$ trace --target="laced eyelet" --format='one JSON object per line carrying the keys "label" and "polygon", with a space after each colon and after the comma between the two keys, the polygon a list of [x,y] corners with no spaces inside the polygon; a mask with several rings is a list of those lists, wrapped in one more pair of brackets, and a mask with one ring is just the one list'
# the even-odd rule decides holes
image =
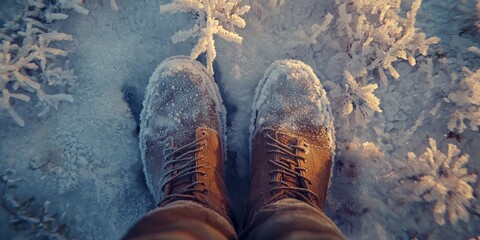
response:
{"label": "laced eyelet", "polygon": [[203,194],[206,194],[210,191],[208,189],[204,189],[203,192]]}
{"label": "laced eyelet", "polygon": [[201,134],[204,136],[208,136],[208,133],[206,131],[202,131]]}
{"label": "laced eyelet", "polygon": [[202,182],[202,185],[204,186],[208,185],[204,182]]}
{"label": "laced eyelet", "polygon": [[206,177],[207,175],[207,173],[203,173],[203,176]]}

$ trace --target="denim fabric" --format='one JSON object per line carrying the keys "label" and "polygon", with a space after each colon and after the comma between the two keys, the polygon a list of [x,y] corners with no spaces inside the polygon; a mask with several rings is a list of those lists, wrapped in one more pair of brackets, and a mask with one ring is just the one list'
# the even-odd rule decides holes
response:
{"label": "denim fabric", "polygon": [[[123,239],[174,239],[189,240],[238,239],[233,226],[224,218],[218,213],[192,201],[177,201],[168,205],[151,211],[142,218],[129,230]],[[252,220],[241,233],[240,239],[299,239],[303,240],[308,239],[344,239],[340,231],[334,223],[320,210],[299,200],[293,199],[284,199],[266,206],[259,210],[254,216]]]}

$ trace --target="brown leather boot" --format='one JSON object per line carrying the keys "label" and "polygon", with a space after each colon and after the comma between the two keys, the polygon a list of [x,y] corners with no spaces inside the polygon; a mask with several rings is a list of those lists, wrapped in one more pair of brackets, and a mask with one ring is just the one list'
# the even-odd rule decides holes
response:
{"label": "brown leather boot", "polygon": [[141,156],[148,187],[159,207],[180,200],[187,200],[199,203],[206,207],[214,210],[231,222],[232,218],[227,192],[224,182],[223,173],[224,146],[223,142],[225,125],[225,109],[222,104],[217,85],[201,64],[186,57],[173,57],[162,62],[155,71],[148,84],[141,114],[140,139]]}
{"label": "brown leather boot", "polygon": [[253,105],[253,113],[250,130],[251,142],[252,175],[251,188],[246,217],[247,225],[258,210],[268,204],[287,198],[295,198],[321,209],[325,200],[331,174],[335,147],[333,119],[326,94],[319,80],[310,67],[300,61],[290,60],[276,61],[271,65],[258,85]]}

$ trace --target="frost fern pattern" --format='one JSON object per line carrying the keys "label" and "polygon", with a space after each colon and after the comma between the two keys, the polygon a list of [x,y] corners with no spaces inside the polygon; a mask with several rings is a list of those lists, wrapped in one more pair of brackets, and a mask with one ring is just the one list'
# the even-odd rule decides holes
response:
{"label": "frost fern pattern", "polygon": [[445,214],[447,214],[449,220],[453,225],[457,224],[458,220],[469,221],[469,213],[466,209],[471,206],[470,200],[474,199],[472,185],[476,182],[477,174],[468,174],[468,170],[464,167],[469,159],[469,154],[461,154],[461,152],[454,144],[448,144],[448,150],[446,154],[437,149],[437,144],[435,140],[430,138],[429,141],[430,145],[423,154],[417,157],[413,152],[408,152],[408,157],[405,163],[405,178],[400,186],[393,190],[400,196],[405,196],[407,200],[421,202],[434,202],[433,212],[433,216],[437,224],[441,225],[445,225]]}
{"label": "frost fern pattern", "polygon": [[[49,28],[49,23],[56,20],[66,19],[68,15],[57,12],[67,7],[75,7],[81,2],[77,0],[64,0],[57,3],[61,5],[51,5],[43,0],[29,1],[25,3],[25,10],[15,19],[5,22],[0,31],[0,109],[12,117],[18,125],[24,126],[25,122],[13,108],[16,100],[29,102],[34,95],[38,99],[37,106],[44,107],[39,115],[43,115],[51,107],[57,109],[60,102],[64,101],[73,102],[72,96],[64,93],[50,94],[47,88],[69,87],[77,79],[72,70],[56,66],[55,59],[62,56],[66,56],[67,52],[61,49],[50,47],[51,43],[57,41],[72,41],[72,36],[54,31]],[[74,8],[79,11],[83,8]]]}
{"label": "frost fern pattern", "polygon": [[[379,106],[380,101],[372,92],[380,86],[378,84],[388,85],[389,78],[400,79],[400,74],[394,64],[405,60],[412,67],[417,65],[417,59],[419,55],[426,56],[430,45],[439,43],[440,39],[436,37],[427,38],[426,34],[415,27],[416,16],[421,4],[422,0],[412,0],[410,9],[404,18],[401,14],[401,1],[373,1],[335,0],[338,10],[336,18],[332,24],[335,41],[328,42],[329,47],[339,52],[331,59],[340,59],[345,65],[344,71],[348,72],[338,84],[347,86],[346,90],[345,94],[337,94],[340,99],[333,99],[337,102],[341,102],[342,112],[345,116],[353,113],[357,122],[363,121],[358,116],[365,116],[367,112],[363,104],[376,112],[383,112]],[[344,98],[347,93],[348,99]]]}
{"label": "frost fern pattern", "polygon": [[468,120],[470,125],[471,130],[478,131],[478,127],[480,126],[480,68],[474,72],[464,66],[463,71],[465,74],[465,78],[461,80],[457,87],[457,91],[454,91],[448,95],[448,102],[452,101],[455,105],[455,109],[448,123],[448,129],[452,131],[456,130],[461,134],[467,127],[464,120]]}
{"label": "frost fern pattern", "polygon": [[173,35],[171,40],[175,43],[186,41],[189,37],[199,37],[199,40],[191,52],[190,57],[192,60],[197,58],[201,54],[205,52],[207,60],[207,71],[213,76],[213,62],[216,57],[214,34],[226,40],[240,44],[244,38],[234,32],[234,27],[244,28],[246,24],[245,20],[241,17],[250,10],[250,6],[246,5],[241,7],[239,5],[242,0],[175,0],[174,2],[161,6],[160,13],[171,12],[194,12],[197,14],[195,26],[188,30],[182,30]]}
{"label": "frost fern pattern", "polygon": [[344,37],[350,41],[339,49],[344,49],[352,58],[347,66],[347,70],[350,71],[355,78],[364,76],[372,71],[376,71],[382,82],[387,83],[387,75],[385,69],[395,80],[401,76],[392,64],[399,60],[406,60],[412,66],[416,66],[416,54],[417,50],[422,55],[426,57],[429,45],[438,43],[440,39],[436,37],[426,38],[426,34],[415,28],[416,16],[421,4],[422,0],[414,0],[405,18],[400,17],[398,13],[400,10],[400,1],[392,1],[388,3],[379,4],[377,1],[361,1],[339,0],[339,16],[337,22],[342,34],[338,37]]}
{"label": "frost fern pattern", "polygon": [[378,88],[378,84],[370,84],[363,86],[356,82],[354,77],[352,76],[350,72],[346,71],[344,74],[347,81],[346,88],[346,101],[343,110],[343,114],[348,115],[354,110],[354,106],[361,106],[360,99],[370,108],[377,112],[382,112],[379,106],[380,101],[373,93],[374,90]]}

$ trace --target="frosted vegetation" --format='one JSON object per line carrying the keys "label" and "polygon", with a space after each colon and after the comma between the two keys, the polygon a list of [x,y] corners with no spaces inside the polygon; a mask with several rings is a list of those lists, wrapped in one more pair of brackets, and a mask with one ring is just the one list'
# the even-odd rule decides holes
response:
{"label": "frosted vegetation", "polygon": [[[0,103],[0,109],[7,112],[20,126],[26,125],[24,121],[16,112],[11,105],[12,98],[26,102],[30,102],[32,95],[37,98],[35,100],[43,108],[39,115],[43,115],[49,107],[58,108],[59,102],[64,101],[72,102],[73,98],[70,95],[61,93],[53,94],[47,93],[46,88],[53,86],[65,87],[73,84],[76,79],[71,69],[64,69],[52,60],[60,56],[66,56],[68,52],[50,46],[53,41],[68,41],[72,40],[72,36],[67,34],[60,33],[49,28],[49,23],[55,20],[66,18],[66,15],[59,13],[53,13],[53,8],[72,8],[78,5],[64,1],[60,1],[58,5],[47,5],[41,1],[32,1],[27,2],[23,11],[15,18],[7,22],[2,26],[0,36],[1,41],[0,64],[0,84],[1,88]],[[80,6],[76,9],[83,9]]]}
{"label": "frosted vegetation", "polygon": [[469,154],[462,154],[458,147],[452,144],[448,144],[448,150],[446,154],[438,150],[436,140],[429,138],[429,146],[424,153],[418,157],[413,152],[409,152],[407,160],[403,162],[404,166],[400,168],[399,172],[405,171],[403,180],[401,180],[401,185],[395,189],[397,195],[407,201],[415,201],[419,202],[426,201],[435,203],[433,209],[433,215],[436,222],[440,225],[445,225],[445,214],[452,224],[457,224],[458,219],[468,222],[470,213],[466,209],[471,206],[470,200],[474,198],[472,185],[477,181],[477,174],[468,174],[468,169],[464,168],[469,159]]}
{"label": "frosted vegetation", "polygon": [[245,20],[240,17],[250,10],[250,6],[239,6],[240,0],[176,0],[174,2],[160,7],[160,12],[164,13],[167,12],[194,12],[197,14],[196,19],[196,23],[193,28],[177,32],[172,38],[173,43],[177,43],[185,41],[191,37],[199,37],[198,42],[192,50],[190,57],[192,60],[198,58],[200,54],[206,52],[207,64],[207,69],[209,73],[213,75],[213,62],[216,58],[216,54],[214,36],[217,35],[226,40],[240,44],[243,38],[234,32],[234,27],[244,28],[246,24]]}
{"label": "frosted vegetation", "polygon": [[458,90],[450,92],[448,96],[447,101],[452,101],[455,106],[455,109],[448,123],[449,130],[454,131],[456,130],[461,133],[467,128],[465,121],[469,121],[470,127],[473,131],[478,131],[478,127],[480,126],[480,69],[476,70],[476,72],[472,72],[471,70],[466,67],[462,68],[465,77],[456,84]]}
{"label": "frosted vegetation", "polygon": [[97,0],[0,0],[0,171],[2,192],[0,218],[0,236],[27,236],[92,239],[116,239],[153,205],[144,181],[138,145],[138,129],[142,101],[148,79],[162,60],[179,54],[200,60],[218,83],[227,111],[227,182],[239,219],[249,183],[249,128],[253,102],[257,85],[272,62],[289,58],[303,61],[311,67],[323,86],[331,104],[335,127],[336,163],[325,210],[346,236],[355,239],[467,239],[480,237],[480,20],[480,0],[423,1],[419,0],[160,0],[155,1]]}

